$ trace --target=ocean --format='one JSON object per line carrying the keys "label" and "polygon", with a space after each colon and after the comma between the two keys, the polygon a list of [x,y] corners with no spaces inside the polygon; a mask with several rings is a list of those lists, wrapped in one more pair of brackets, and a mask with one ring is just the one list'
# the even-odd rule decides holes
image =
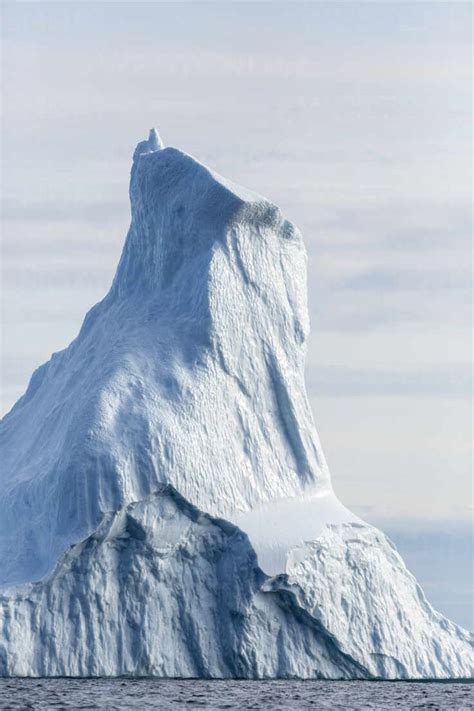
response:
{"label": "ocean", "polygon": [[347,711],[351,709],[380,711],[396,709],[421,709],[458,711],[474,708],[474,686],[467,682],[372,682],[356,681],[350,682],[277,680],[267,681],[233,681],[136,679],[0,679],[0,709],[128,709],[159,709],[163,711],[182,708],[225,709],[276,709],[326,709]]}

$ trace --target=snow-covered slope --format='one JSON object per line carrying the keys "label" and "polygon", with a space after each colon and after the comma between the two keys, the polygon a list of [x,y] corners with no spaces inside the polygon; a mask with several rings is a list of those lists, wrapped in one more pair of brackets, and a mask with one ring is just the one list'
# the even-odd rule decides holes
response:
{"label": "snow-covered slope", "polygon": [[466,633],[434,613],[384,536],[359,521],[334,496],[304,389],[305,342],[309,328],[306,304],[306,257],[300,234],[270,202],[221,178],[186,154],[163,145],[155,132],[135,150],[130,187],[132,222],[110,293],[88,313],[76,341],[34,373],[27,391],[1,423],[0,581],[5,587],[0,616],[0,666],[5,674],[139,674],[229,676],[468,676],[470,659]]}

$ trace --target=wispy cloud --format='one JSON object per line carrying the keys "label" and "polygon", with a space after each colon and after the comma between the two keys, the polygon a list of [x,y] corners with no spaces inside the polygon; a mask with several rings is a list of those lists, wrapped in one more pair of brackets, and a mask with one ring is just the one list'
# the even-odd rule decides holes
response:
{"label": "wispy cloud", "polygon": [[373,368],[362,370],[353,367],[327,366],[319,366],[308,371],[306,382],[311,395],[331,397],[381,396],[386,398],[391,396],[426,397],[436,398],[440,397],[460,397],[470,400],[472,396],[472,367],[469,361],[455,366],[438,368],[400,368],[396,370]]}

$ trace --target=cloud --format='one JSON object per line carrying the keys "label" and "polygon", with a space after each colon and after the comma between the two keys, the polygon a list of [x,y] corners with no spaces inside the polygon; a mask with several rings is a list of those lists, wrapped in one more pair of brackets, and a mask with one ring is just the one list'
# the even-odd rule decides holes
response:
{"label": "cloud", "polygon": [[307,369],[306,382],[310,394],[315,396],[336,397],[378,396],[387,397],[394,396],[421,397],[458,397],[470,399],[472,395],[472,370],[470,362],[454,366],[437,368],[402,368],[395,370],[373,368],[362,370],[353,367],[327,366],[322,365]]}

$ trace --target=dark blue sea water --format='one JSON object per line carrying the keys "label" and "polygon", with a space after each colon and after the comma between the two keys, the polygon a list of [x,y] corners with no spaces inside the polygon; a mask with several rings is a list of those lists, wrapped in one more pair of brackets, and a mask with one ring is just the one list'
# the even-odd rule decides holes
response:
{"label": "dark blue sea water", "polygon": [[389,709],[421,709],[459,711],[473,708],[474,685],[465,683],[348,682],[290,681],[221,681],[126,679],[0,679],[0,709],[157,709],[164,710],[181,708],[226,709],[263,709],[282,710],[316,709],[347,710],[352,709],[382,711]]}

